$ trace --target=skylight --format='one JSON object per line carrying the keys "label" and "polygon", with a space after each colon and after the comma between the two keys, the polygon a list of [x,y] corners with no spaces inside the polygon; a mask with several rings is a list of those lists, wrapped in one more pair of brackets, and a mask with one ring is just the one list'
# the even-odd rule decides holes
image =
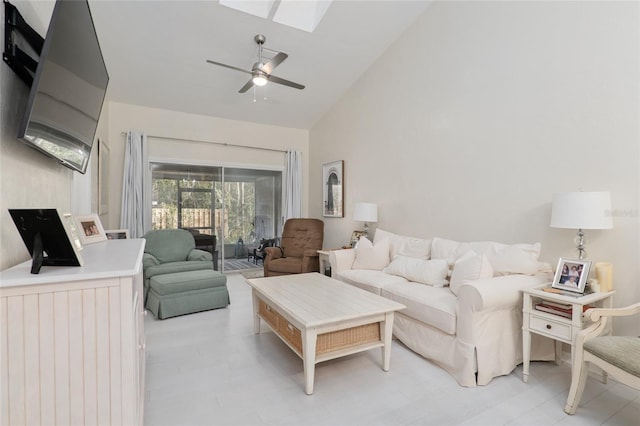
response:
{"label": "skylight", "polygon": [[266,19],[272,18],[273,21],[278,23],[309,32],[313,32],[321,21],[333,0],[282,0],[278,1],[274,0],[218,0],[221,5],[246,13]]}

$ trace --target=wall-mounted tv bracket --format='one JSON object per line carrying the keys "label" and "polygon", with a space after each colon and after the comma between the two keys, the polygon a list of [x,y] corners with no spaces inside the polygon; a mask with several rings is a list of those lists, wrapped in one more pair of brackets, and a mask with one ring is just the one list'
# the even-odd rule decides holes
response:
{"label": "wall-mounted tv bracket", "polygon": [[27,24],[15,6],[4,0],[5,8],[5,34],[3,59],[9,66],[29,87],[32,85],[38,62],[38,61],[31,56],[16,44],[16,33],[20,35],[29,45],[39,57],[43,47],[44,40],[32,27]]}

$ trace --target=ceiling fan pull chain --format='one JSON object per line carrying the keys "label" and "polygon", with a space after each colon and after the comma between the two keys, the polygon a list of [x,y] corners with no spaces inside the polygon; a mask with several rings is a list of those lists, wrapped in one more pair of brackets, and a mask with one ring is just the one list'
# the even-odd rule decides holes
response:
{"label": "ceiling fan pull chain", "polygon": [[253,102],[256,103],[256,87],[254,84],[253,89]]}

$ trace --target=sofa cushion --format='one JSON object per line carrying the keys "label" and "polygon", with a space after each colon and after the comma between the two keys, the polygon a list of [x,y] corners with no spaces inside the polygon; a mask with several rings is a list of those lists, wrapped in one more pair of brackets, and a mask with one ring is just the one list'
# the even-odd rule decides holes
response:
{"label": "sofa cushion", "polygon": [[430,256],[432,241],[423,239],[416,238],[406,237],[406,239],[398,251],[398,255],[408,257],[421,259],[426,260],[430,259]]}
{"label": "sofa cushion", "polygon": [[381,293],[382,296],[398,302],[404,304],[407,308],[401,311],[405,315],[411,317],[450,335],[456,335],[456,315],[457,297],[446,288],[438,288],[417,283],[411,282],[404,283],[390,283],[382,288]]}
{"label": "sofa cushion", "polygon": [[380,295],[381,293],[381,288],[394,283],[407,283],[407,280],[398,276],[387,274],[381,271],[369,270],[352,270],[345,270],[338,273],[338,278],[342,281],[368,291]]}
{"label": "sofa cushion", "polygon": [[432,244],[431,240],[417,238],[399,235],[381,229],[377,229],[374,236],[374,244],[386,239],[389,240],[390,246],[390,251],[389,255],[392,260],[396,255],[400,255],[424,259],[429,259]]}
{"label": "sofa cushion", "polygon": [[400,276],[408,280],[437,287],[443,287],[447,282],[447,278],[449,267],[447,261],[443,259],[431,260],[426,260],[398,255],[394,259],[383,271],[388,274]]}
{"label": "sofa cushion", "polygon": [[469,251],[457,260],[453,267],[450,280],[450,289],[457,297],[459,288],[468,282],[477,280],[483,278],[489,278],[493,277],[494,271],[486,256],[477,254],[473,251]]}
{"label": "sofa cushion", "polygon": [[458,242],[435,237],[432,244],[431,255],[432,259],[446,259],[451,265],[468,251],[474,251],[478,254],[486,256],[493,268],[495,275],[516,274],[535,274],[538,270],[538,258],[540,254],[540,243],[530,244],[516,244],[510,245],[491,241],[473,242]]}
{"label": "sofa cushion", "polygon": [[376,243],[375,245],[365,237],[361,237],[355,249],[355,259],[351,269],[356,269],[381,270],[389,264],[389,240],[383,240]]}

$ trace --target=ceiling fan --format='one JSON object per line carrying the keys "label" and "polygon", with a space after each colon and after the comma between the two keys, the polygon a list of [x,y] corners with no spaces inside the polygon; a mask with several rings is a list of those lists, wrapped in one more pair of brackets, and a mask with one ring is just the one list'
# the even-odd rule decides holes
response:
{"label": "ceiling fan", "polygon": [[267,39],[264,35],[259,34],[254,37],[254,41],[258,44],[258,62],[254,63],[251,71],[206,59],[206,62],[238,71],[249,74],[253,77],[239,90],[239,93],[243,93],[253,86],[262,86],[266,85],[268,81],[294,88],[302,90],[305,86],[273,75],[271,74],[274,68],[284,61],[289,56],[285,53],[281,52],[277,52],[269,62],[263,64],[263,45]]}

